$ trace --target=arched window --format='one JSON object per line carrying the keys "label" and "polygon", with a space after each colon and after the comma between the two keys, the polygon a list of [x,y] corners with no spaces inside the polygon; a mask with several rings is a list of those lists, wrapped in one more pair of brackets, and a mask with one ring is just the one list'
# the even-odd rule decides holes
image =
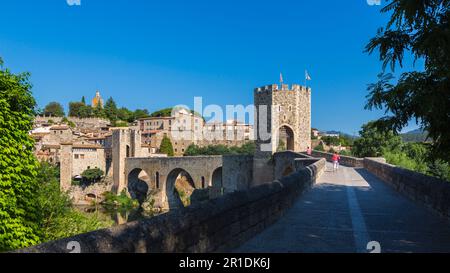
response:
{"label": "arched window", "polygon": [[205,177],[202,176],[201,178],[202,188],[205,188],[206,184],[205,186]]}

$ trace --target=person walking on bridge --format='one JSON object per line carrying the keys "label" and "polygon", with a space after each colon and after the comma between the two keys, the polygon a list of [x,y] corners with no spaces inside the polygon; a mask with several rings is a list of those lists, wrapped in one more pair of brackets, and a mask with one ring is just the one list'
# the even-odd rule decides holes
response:
{"label": "person walking on bridge", "polygon": [[340,157],[338,153],[336,151],[333,155],[332,159],[333,165],[333,171],[337,171],[339,168],[339,162],[341,158]]}

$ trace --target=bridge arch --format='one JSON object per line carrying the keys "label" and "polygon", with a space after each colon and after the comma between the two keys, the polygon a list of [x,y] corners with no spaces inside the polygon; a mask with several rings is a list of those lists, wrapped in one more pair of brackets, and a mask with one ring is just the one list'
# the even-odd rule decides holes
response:
{"label": "bridge arch", "polygon": [[[112,188],[115,193],[119,194],[123,188],[128,188],[129,181],[133,184],[132,180],[137,180],[139,176],[137,169],[144,170],[150,179],[143,179],[149,186],[148,193],[155,202],[153,207],[168,210],[181,206],[180,198],[176,193],[174,196],[175,183],[179,175],[182,174],[185,184],[189,190],[189,195],[195,190],[212,186],[212,172],[223,165],[223,160],[222,156],[199,156],[197,157],[170,157],[164,158],[138,158],[133,157],[125,159],[125,173],[123,182],[118,183],[116,188]],[[200,193],[199,197],[204,197]]]}
{"label": "bridge arch", "polygon": [[294,131],[291,126],[287,125],[288,124],[284,124],[279,127],[278,132],[278,145],[277,150],[280,151],[294,151],[295,149],[295,136]]}
{"label": "bridge arch", "polygon": [[194,180],[192,178],[191,174],[182,168],[176,168],[169,172],[167,176],[166,185],[166,196],[169,209],[175,209],[184,207],[190,205],[190,197],[195,189],[196,189]]}
{"label": "bridge arch", "polygon": [[222,167],[218,167],[220,168],[215,169],[213,173],[212,174],[211,182],[211,186],[215,188],[223,188],[222,171],[223,170]]}
{"label": "bridge arch", "polygon": [[144,203],[147,197],[149,191],[152,187],[151,185],[152,183],[149,176],[146,171],[140,168],[134,168],[128,175],[128,191],[131,197],[132,198],[137,200],[140,204]]}

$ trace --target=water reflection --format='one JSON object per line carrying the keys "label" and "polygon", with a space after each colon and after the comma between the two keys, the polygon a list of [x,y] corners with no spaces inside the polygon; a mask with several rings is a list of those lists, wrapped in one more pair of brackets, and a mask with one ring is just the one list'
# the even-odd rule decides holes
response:
{"label": "water reflection", "polygon": [[85,213],[94,214],[102,220],[108,221],[112,221],[114,224],[114,226],[123,224],[139,220],[156,216],[168,212],[166,211],[158,212],[154,212],[144,211],[141,207],[132,209],[122,209],[118,208],[112,209],[107,209],[102,206],[75,206],[75,209]]}

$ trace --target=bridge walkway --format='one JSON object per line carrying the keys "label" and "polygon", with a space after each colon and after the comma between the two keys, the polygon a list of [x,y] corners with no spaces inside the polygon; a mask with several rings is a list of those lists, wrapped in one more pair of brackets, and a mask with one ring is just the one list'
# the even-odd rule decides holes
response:
{"label": "bridge walkway", "polygon": [[375,241],[379,242],[382,252],[450,252],[450,222],[401,195],[366,170],[346,167],[341,167],[338,172],[333,172],[331,164],[327,163],[326,171],[314,187],[297,200],[293,207],[276,223],[234,251],[244,253],[250,252],[265,253],[341,253],[368,252],[367,247],[368,242]]}

